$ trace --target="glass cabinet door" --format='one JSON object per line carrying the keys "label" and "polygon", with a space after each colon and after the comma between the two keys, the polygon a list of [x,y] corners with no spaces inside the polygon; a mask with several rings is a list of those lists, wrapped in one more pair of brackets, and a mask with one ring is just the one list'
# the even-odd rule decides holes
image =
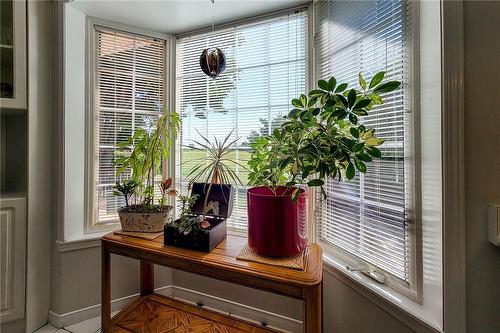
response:
{"label": "glass cabinet door", "polygon": [[25,1],[1,0],[0,3],[0,107],[11,108],[20,108],[25,109],[26,101],[25,102],[26,90],[25,84],[26,62],[26,29],[25,25],[26,19],[25,8]]}
{"label": "glass cabinet door", "polygon": [[14,98],[14,47],[13,40],[14,42],[13,5],[13,1],[0,1],[0,60],[1,64],[0,81],[0,97],[5,98]]}

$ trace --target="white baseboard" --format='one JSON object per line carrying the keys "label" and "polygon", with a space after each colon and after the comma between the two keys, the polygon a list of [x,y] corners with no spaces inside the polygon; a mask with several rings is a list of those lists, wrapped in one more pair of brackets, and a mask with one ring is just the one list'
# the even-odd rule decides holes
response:
{"label": "white baseboard", "polygon": [[[156,288],[154,292],[193,304],[202,303],[204,308],[237,318],[258,324],[265,323],[268,327],[287,332],[302,332],[302,321],[252,307],[239,303],[192,290],[172,285],[168,285],[160,288]],[[59,328],[68,326],[86,320],[100,316],[101,307],[99,303],[92,306],[62,314],[58,314],[52,311],[49,312],[49,322],[54,326]],[[131,295],[111,301],[111,311],[117,311],[123,308],[140,295],[138,294]]]}
{"label": "white baseboard", "polygon": [[[92,306],[80,309],[63,314],[59,314],[49,310],[49,323],[55,327],[60,328],[72,325],[79,322],[100,316],[101,307],[100,303]],[[112,299],[111,306],[111,310],[112,312],[121,310],[123,308],[134,300],[139,297],[139,293],[132,295],[113,300]],[[168,296],[171,296],[172,292],[172,285],[162,287],[154,289],[157,293]]]}

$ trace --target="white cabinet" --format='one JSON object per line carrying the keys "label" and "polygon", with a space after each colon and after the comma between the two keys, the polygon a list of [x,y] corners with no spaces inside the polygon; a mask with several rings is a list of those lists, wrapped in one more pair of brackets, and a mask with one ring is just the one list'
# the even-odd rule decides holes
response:
{"label": "white cabinet", "polygon": [[10,197],[3,196],[0,200],[0,322],[3,323],[19,319],[24,318],[25,296],[25,269],[26,247],[26,198]]}
{"label": "white cabinet", "polygon": [[26,109],[26,2],[21,0],[2,0],[0,3],[0,97],[0,107],[10,109]]}

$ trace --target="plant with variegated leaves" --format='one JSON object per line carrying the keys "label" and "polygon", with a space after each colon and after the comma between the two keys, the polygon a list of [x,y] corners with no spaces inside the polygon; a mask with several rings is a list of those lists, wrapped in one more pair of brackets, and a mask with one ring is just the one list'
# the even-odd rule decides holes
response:
{"label": "plant with variegated leaves", "polygon": [[[319,80],[317,88],[304,95],[292,100],[293,109],[285,116],[282,125],[274,130],[272,135],[258,138],[251,144],[252,154],[249,163],[250,170],[249,179],[250,185],[266,185],[274,188],[279,185],[293,187],[298,185],[319,186],[325,198],[327,194],[323,187],[327,178],[350,179],[355,177],[357,171],[365,173],[367,169],[366,163],[371,162],[373,158],[380,158],[382,154],[379,147],[384,141],[375,136],[375,130],[359,123],[360,118],[367,116],[372,108],[383,104],[382,95],[400,88],[400,81],[384,81],[385,72],[379,72],[367,83],[362,74],[359,74],[359,89],[348,89],[348,83],[338,84],[334,76],[327,80]],[[292,196],[293,200],[297,199],[300,192],[296,187]]]}

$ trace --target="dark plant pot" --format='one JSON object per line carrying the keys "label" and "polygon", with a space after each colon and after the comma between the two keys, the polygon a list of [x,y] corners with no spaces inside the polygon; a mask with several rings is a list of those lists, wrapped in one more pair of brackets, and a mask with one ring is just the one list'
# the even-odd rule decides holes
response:
{"label": "dark plant pot", "polygon": [[209,217],[205,218],[211,223],[211,227],[208,229],[194,228],[189,234],[185,235],[179,232],[178,226],[170,224],[166,224],[164,228],[164,244],[206,252],[210,252],[221,242],[226,238],[227,233],[226,220],[224,219]]}
{"label": "dark plant pot", "polygon": [[248,245],[260,255],[281,257],[284,256],[292,256],[302,252],[307,245],[307,206],[306,193],[302,188],[298,200],[294,203],[291,198],[294,188],[280,187],[276,187],[276,196],[269,187],[264,186],[260,186],[247,189],[248,221]]}
{"label": "dark plant pot", "polygon": [[[191,216],[195,216],[204,215],[205,219],[210,223],[209,229],[203,229],[199,227],[193,227],[192,231],[186,235],[180,232],[178,227],[179,219],[172,224],[166,224],[164,228],[164,245],[176,246],[206,252],[210,252],[221,242],[227,237],[227,226],[226,219],[231,216],[234,203],[235,192],[235,188],[228,184],[212,184],[210,192],[208,190],[211,184],[205,183],[193,183],[191,189],[191,195],[198,195],[198,196],[191,210]],[[203,214],[205,197],[208,196],[208,202],[218,202],[218,212],[211,211],[210,214]]]}

